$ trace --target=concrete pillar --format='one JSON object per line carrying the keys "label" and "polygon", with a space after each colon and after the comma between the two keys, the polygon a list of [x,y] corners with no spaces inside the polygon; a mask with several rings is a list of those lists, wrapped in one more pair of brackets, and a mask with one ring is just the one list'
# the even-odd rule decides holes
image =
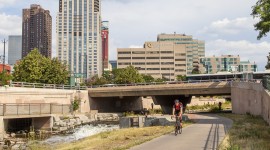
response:
{"label": "concrete pillar", "polygon": [[0,140],[3,140],[5,133],[4,125],[4,121],[3,117],[0,117]]}

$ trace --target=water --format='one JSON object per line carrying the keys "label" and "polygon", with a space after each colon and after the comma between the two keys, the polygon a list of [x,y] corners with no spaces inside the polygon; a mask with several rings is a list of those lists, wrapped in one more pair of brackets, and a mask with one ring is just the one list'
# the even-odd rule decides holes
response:
{"label": "water", "polygon": [[99,125],[95,126],[91,125],[87,125],[77,128],[73,134],[65,135],[59,136],[61,135],[54,136],[44,141],[46,144],[50,144],[65,143],[74,141],[87,137],[103,132],[115,130],[119,129],[119,125]]}

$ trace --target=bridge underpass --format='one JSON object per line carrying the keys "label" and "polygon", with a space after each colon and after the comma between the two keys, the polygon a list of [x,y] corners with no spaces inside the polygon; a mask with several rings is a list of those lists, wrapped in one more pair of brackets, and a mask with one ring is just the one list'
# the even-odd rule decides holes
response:
{"label": "bridge underpass", "polygon": [[192,96],[211,96],[230,95],[231,91],[230,82],[208,82],[206,83],[195,83],[173,84],[155,85],[135,86],[113,87],[109,87],[93,88],[88,90],[89,93],[90,105],[91,110],[97,110],[100,112],[114,112],[135,111],[142,110],[143,106],[142,97],[151,96],[153,100],[156,105],[160,105],[164,113],[170,114],[172,110],[172,106],[175,99],[179,99],[185,106],[191,102]]}

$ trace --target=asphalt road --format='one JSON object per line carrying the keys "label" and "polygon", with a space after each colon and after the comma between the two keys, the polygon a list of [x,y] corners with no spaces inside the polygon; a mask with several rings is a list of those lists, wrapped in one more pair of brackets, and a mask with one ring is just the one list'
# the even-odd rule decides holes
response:
{"label": "asphalt road", "polygon": [[155,139],[138,146],[131,148],[131,150],[152,150],[150,149],[157,150],[200,150],[215,150],[222,141],[224,139],[225,135],[232,124],[232,120],[226,118],[220,117],[214,114],[198,114],[194,115],[191,115],[190,118],[194,119],[197,123],[192,125],[185,128],[183,128],[183,130],[182,134],[175,136],[174,133],[171,133]]}

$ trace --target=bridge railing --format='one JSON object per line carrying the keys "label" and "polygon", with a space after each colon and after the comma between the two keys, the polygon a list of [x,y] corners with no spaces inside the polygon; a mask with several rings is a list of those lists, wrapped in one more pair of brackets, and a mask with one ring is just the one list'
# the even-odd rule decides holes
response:
{"label": "bridge railing", "polygon": [[63,85],[51,84],[35,83],[19,82],[11,82],[10,85],[10,87],[18,87],[33,88],[38,88],[53,89],[58,89],[73,90],[85,90],[88,88],[85,86],[77,86]]}
{"label": "bridge railing", "polygon": [[65,104],[0,104],[0,116],[10,116],[29,115],[39,115],[58,114],[68,114],[72,113],[71,106],[72,105],[67,104],[63,105]]}
{"label": "bridge railing", "polygon": [[159,82],[143,83],[124,84],[110,84],[100,85],[96,85],[88,86],[88,88],[93,88],[110,87],[116,87],[133,86],[142,86],[153,85],[157,85],[174,84],[182,84],[197,83],[201,83],[218,82],[229,82],[234,80],[236,79],[212,79],[210,80],[196,80],[180,81],[173,81]]}

